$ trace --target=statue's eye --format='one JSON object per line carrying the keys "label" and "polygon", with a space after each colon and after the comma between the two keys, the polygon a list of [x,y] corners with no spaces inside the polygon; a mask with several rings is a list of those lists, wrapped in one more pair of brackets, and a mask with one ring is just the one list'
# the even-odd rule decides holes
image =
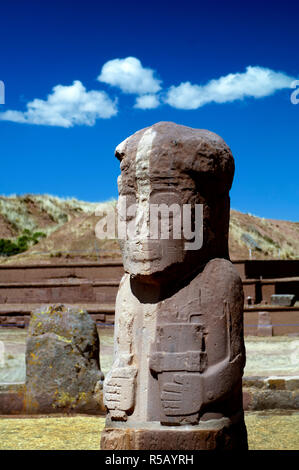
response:
{"label": "statue's eye", "polygon": [[120,195],[118,199],[117,207],[118,213],[120,220],[127,221],[129,221],[136,217],[136,199],[134,195],[128,194],[130,195]]}
{"label": "statue's eye", "polygon": [[176,193],[172,192],[165,192],[161,191],[159,192],[152,192],[150,199],[151,204],[159,204],[157,205],[163,204],[167,204],[165,205],[170,206],[173,204],[181,204],[180,198],[179,197]]}
{"label": "statue's eye", "polygon": [[128,222],[134,219],[135,219],[136,215],[136,203],[131,203],[127,208],[126,219]]}
{"label": "statue's eye", "polygon": [[121,160],[120,167],[121,172],[127,172],[129,170],[130,166],[130,160],[126,158],[124,158]]}

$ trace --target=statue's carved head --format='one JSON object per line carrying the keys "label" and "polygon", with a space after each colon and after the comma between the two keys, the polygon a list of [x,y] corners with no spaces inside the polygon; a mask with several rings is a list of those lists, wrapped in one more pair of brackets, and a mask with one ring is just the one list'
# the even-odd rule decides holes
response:
{"label": "statue's carved head", "polygon": [[219,136],[206,130],[194,129],[168,122],[160,122],[134,134],[117,146],[115,154],[120,161],[121,174],[118,180],[119,190],[118,208],[120,225],[126,228],[126,236],[120,240],[125,270],[131,274],[150,282],[156,279],[169,279],[185,275],[201,268],[210,259],[216,257],[228,257],[229,191],[232,183],[234,171],[234,162],[230,149]]}

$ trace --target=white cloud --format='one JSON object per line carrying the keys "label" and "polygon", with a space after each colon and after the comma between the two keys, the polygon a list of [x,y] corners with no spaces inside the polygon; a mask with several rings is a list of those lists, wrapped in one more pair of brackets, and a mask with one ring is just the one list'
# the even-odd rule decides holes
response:
{"label": "white cloud", "polygon": [[145,95],[142,95],[138,97],[137,96],[136,102],[134,106],[134,108],[143,109],[152,109],[157,108],[160,104],[160,102],[158,96],[153,94],[149,94]]}
{"label": "white cloud", "polygon": [[[210,102],[219,103],[231,102],[249,97],[259,98],[271,95],[279,90],[291,87],[294,78],[282,72],[277,72],[270,69],[257,66],[248,66],[243,73],[232,73],[210,81],[203,85],[192,84],[188,81],[176,86],[172,86],[162,94],[157,92],[161,91],[160,80],[156,79],[152,69],[144,68],[139,60],[134,57],[110,60],[104,64],[97,80],[119,87],[122,92],[137,95],[134,108],[145,110],[159,108],[161,101],[175,108],[189,110],[196,109]],[[93,126],[98,118],[107,119],[118,114],[117,99],[112,100],[106,92],[92,90],[88,92],[81,82],[77,80],[68,86],[59,85],[55,86],[45,100],[37,99],[27,103],[25,111],[10,110],[0,113],[0,120],[41,125],[68,127],[79,125]]]}
{"label": "white cloud", "polygon": [[248,66],[245,73],[229,74],[218,79],[210,80],[206,85],[194,85],[189,82],[182,83],[178,86],[171,86],[166,95],[165,102],[176,108],[183,109],[196,109],[210,102],[221,103],[229,102],[249,97],[259,98],[268,96],[281,89],[289,88],[291,83],[294,78],[280,72],[276,72],[270,69],[257,66]]}
{"label": "white cloud", "polygon": [[72,85],[68,86],[58,85],[53,88],[52,93],[48,95],[47,100],[35,99],[27,104],[27,109],[25,112],[10,110],[0,113],[0,120],[4,120],[22,123],[67,127],[72,127],[75,125],[84,125],[93,126],[97,118],[109,118],[117,114],[117,105],[116,101],[112,101],[108,95],[102,91],[86,91],[86,89],[80,81],[74,81]]}
{"label": "white cloud", "polygon": [[160,84],[161,80],[156,79],[154,76],[154,71],[151,69],[143,67],[139,59],[132,57],[128,57],[123,59],[114,59],[107,62],[103,65],[101,72],[97,79],[102,82],[118,87],[125,93],[132,94],[139,94],[141,95],[149,93],[157,93],[161,88]]}

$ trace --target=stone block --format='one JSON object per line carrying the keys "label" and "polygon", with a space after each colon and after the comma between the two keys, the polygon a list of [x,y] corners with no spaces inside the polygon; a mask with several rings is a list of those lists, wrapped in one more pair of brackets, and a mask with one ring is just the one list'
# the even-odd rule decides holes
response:
{"label": "stone block", "polygon": [[287,294],[275,294],[271,295],[271,304],[281,306],[290,307],[294,305],[296,298],[296,296],[295,295]]}
{"label": "stone block", "polygon": [[99,354],[99,339],[96,324],[87,312],[74,307],[62,305],[58,305],[41,308],[32,313],[28,330],[26,349],[26,377],[25,410],[28,413],[78,412],[100,414],[104,412],[102,397],[102,391],[103,375],[100,369]]}

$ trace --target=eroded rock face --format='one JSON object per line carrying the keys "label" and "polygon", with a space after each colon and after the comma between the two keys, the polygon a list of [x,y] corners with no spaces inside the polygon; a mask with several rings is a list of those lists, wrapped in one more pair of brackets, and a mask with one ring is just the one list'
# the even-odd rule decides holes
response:
{"label": "eroded rock face", "polygon": [[[119,180],[119,208],[125,200],[127,205],[135,206],[136,210],[123,219],[130,229],[130,238],[120,241],[126,273],[121,281],[116,303],[115,332],[115,362],[104,383],[104,400],[109,412],[102,438],[102,448],[118,448],[116,441],[119,435],[119,445],[126,448],[173,449],[173,443],[188,442],[188,428],[190,432],[190,444],[196,449],[206,448],[202,442],[209,442],[208,448],[216,448],[225,427],[225,448],[247,448],[246,430],[243,417],[241,380],[245,363],[245,352],[243,336],[243,306],[244,300],[241,280],[228,257],[229,194],[234,172],[234,162],[230,149],[220,137],[208,131],[188,128],[171,123],[158,123],[131,136],[116,148],[116,155],[121,162],[121,176]],[[185,220],[180,212],[174,212],[169,220],[168,237],[162,237],[162,229],[158,231],[158,237],[153,239],[151,230],[152,204],[191,206],[191,226],[195,227],[194,241],[200,227],[196,221],[196,205],[202,205],[202,244],[191,249],[184,231]],[[181,229],[180,238],[175,232],[178,222]],[[167,438],[170,429],[177,429],[171,432],[172,442]],[[159,447],[158,439],[164,442],[163,447]],[[211,430],[214,437],[209,441]]]}
{"label": "eroded rock face", "polygon": [[99,356],[99,339],[95,322],[86,311],[63,305],[56,305],[35,310],[31,315],[26,346],[26,379],[25,410],[30,413],[44,413],[66,411],[86,412],[99,413],[103,412],[102,395],[103,374],[100,369]]}

